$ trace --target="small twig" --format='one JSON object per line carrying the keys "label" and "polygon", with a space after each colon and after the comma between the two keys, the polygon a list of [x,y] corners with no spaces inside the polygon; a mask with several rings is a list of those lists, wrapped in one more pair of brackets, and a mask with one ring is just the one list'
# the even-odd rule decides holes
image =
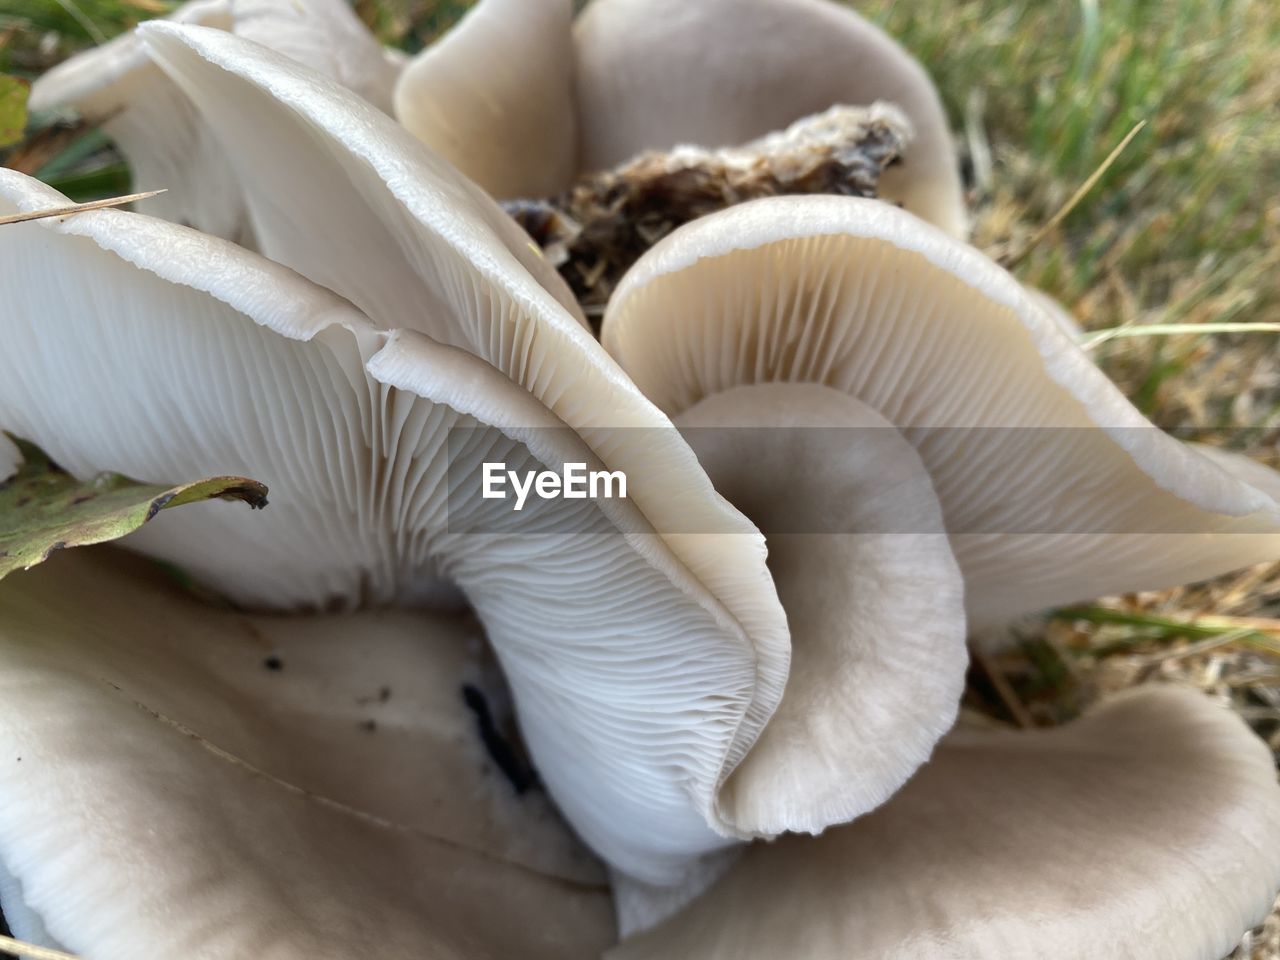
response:
{"label": "small twig", "polygon": [[42,168],[54,158],[59,156],[90,130],[89,125],[81,120],[73,122],[57,122],[32,132],[24,142],[15,146],[7,156],[4,165],[32,177],[41,172]]}
{"label": "small twig", "polygon": [[974,660],[987,676],[998,696],[1018,726],[1024,729],[1033,729],[1036,725],[1034,719],[1017,695],[1012,686],[988,656],[979,651],[973,651]]}
{"label": "small twig", "polygon": [[0,226],[37,220],[67,216],[90,211],[118,206],[151,198],[167,191],[162,189],[118,197],[98,200],[51,209],[26,212],[0,217]]}
{"label": "small twig", "polygon": [[1034,234],[1021,251],[1004,259],[1002,265],[1008,269],[1013,269],[1050,233],[1066,218],[1107,172],[1136,136],[1147,124],[1147,120],[1142,120],[1129,132],[1057,212]]}
{"label": "small twig", "polygon": [[34,960],[81,960],[75,955],[52,949],[31,944],[6,936],[0,935],[0,949],[16,956],[30,958]]}

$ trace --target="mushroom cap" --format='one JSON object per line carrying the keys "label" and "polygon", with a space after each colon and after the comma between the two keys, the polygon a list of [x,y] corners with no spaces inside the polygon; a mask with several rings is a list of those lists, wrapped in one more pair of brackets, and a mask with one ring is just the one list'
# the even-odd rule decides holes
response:
{"label": "mushroom cap", "polygon": [[647,149],[665,149],[686,142],[714,148],[742,144],[837,104],[862,105],[883,101],[898,105],[911,121],[916,134],[899,164],[885,172],[880,195],[960,236],[968,230],[958,165],[941,101],[924,68],[892,39],[841,3],[817,0],[594,0],[575,23],[581,164],[587,170],[608,169]]}
{"label": "mushroom cap", "polygon": [[190,99],[232,163],[263,254],[348,298],[383,329],[415,329],[442,343],[460,346],[488,361],[520,383],[541,373],[527,343],[534,327],[545,337],[584,345],[591,339],[571,291],[533,242],[488,195],[387,116],[340,85],[293,60],[224,32],[151,20],[138,28],[153,60]]}
{"label": "mushroom cap", "polygon": [[[306,5],[290,0],[189,0],[163,19],[171,23],[210,26],[264,45],[333,79],[385,111],[390,111],[393,89],[399,73],[398,57],[384,50],[343,0],[307,0]],[[70,106],[90,119],[104,118],[117,111],[134,109],[147,92],[147,84],[162,85],[162,75],[155,71],[134,30],[100,46],[85,50],[46,72],[32,85],[31,108],[39,111]]]}
{"label": "mushroom cap", "polygon": [[18,937],[98,958],[269,956],[279,958],[358,955],[374,942],[383,957],[593,957],[613,939],[609,900],[597,866],[536,791],[518,795],[488,755],[464,690],[485,687],[479,631],[470,620],[406,612],[281,618],[249,615],[202,604],[150,563],[108,547],[69,551],[0,583],[0,756],[0,860],[8,882],[0,882],[0,905]]}
{"label": "mushroom cap", "polygon": [[[80,478],[110,469],[149,482],[229,473],[260,478],[271,487],[271,506],[253,515],[218,502],[190,506],[129,539],[132,547],[171,561],[242,604],[279,609],[419,602],[450,584],[474,605],[509,679],[526,740],[541,776],[576,829],[615,866],[655,883],[678,879],[688,859],[727,844],[717,793],[781,695],[781,679],[763,669],[755,641],[712,590],[755,591],[758,606],[773,589],[761,557],[758,581],[700,581],[654,530],[637,505],[653,476],[640,468],[628,475],[629,500],[553,500],[520,515],[507,502],[481,499],[480,463],[501,462],[517,472],[560,470],[569,462],[617,469],[534,397],[478,358],[410,331],[382,332],[347,301],[242,248],[169,223],[119,210],[14,225],[0,232],[0,282],[13,292],[0,321],[0,427],[31,440]],[[0,207],[57,208],[66,198],[17,172],[0,172]],[[690,492],[710,484],[688,448],[685,465],[667,463],[658,478]],[[732,557],[759,546],[759,534],[730,535],[713,547]],[[785,678],[786,648],[771,667]]]}
{"label": "mushroom cap", "polygon": [[[34,111],[69,107],[91,122],[99,122],[129,160],[134,184],[138,191],[164,189],[162,194],[137,203],[140,212],[194,226],[216,235],[252,246],[252,237],[230,165],[187,99],[151,61],[133,31],[70,58],[39,77],[31,87],[30,106]],[[176,22],[201,24],[227,31],[234,27],[229,0],[192,0],[171,15]]]}
{"label": "mushroom cap", "polygon": [[394,90],[404,62],[398,52],[385,50],[356,14],[350,2],[338,0],[230,0],[235,35],[260,44],[332,79],[386,113],[392,111]]}
{"label": "mushroom cap", "polygon": [[1084,328],[1079,319],[1056,298],[1037,289],[1029,287],[1024,287],[1024,291],[1033,302],[1041,308],[1043,312],[1055,320],[1067,335],[1075,339],[1084,333]]}
{"label": "mushroom cap", "polygon": [[439,40],[409,61],[395,89],[395,116],[411,132],[497,199],[550,197],[568,187],[577,171],[577,126],[573,87],[574,57],[571,28],[572,0],[482,0]]}
{"label": "mushroom cap", "polygon": [[1271,754],[1236,715],[1197,692],[1149,686],[1121,695],[1067,727],[1036,732],[958,731],[944,740],[932,761],[891,801],[873,814],[815,838],[790,837],[751,847],[723,879],[677,917],[607,953],[610,960],[677,957],[747,960],[801,955],[808,960],[994,960],[1033,956],[1053,960],[1216,960],[1232,950],[1243,932],[1267,915],[1280,884],[1280,795]]}
{"label": "mushroom cap", "polygon": [[964,579],[971,629],[1000,625],[1015,615],[1104,593],[1163,587],[1280,557],[1280,510],[1257,478],[1265,469],[1224,455],[1213,461],[1158,430],[1139,413],[1017,281],[981,254],[900,209],[857,198],[808,197],[759,200],[694,222],[673,233],[641,258],[616,291],[604,319],[603,342],[646,394],[673,418],[711,395],[744,385],[779,382],[818,383],[854,397],[893,424],[916,449],[932,480]]}
{"label": "mushroom cap", "polygon": [[[31,109],[71,108],[91,122],[100,122],[129,160],[137,190],[166,189],[165,193],[138,204],[141,211],[252,246],[253,238],[235,180],[224,153],[186,98],[151,60],[134,30],[96,48],[84,51],[45,73],[32,85]],[[308,0],[305,6],[293,0],[191,0],[165,18],[171,23],[199,25],[229,31],[269,47],[331,77],[384,110],[390,110],[392,89],[400,68],[384,51],[343,0]]]}

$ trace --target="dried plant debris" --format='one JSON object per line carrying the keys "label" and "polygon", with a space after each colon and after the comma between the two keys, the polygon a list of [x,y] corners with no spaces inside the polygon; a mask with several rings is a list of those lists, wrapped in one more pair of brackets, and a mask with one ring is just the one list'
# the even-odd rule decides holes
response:
{"label": "dried plant debris", "polygon": [[1192,686],[1231,705],[1272,748],[1280,760],[1280,618],[1276,618],[1280,564],[1267,564],[1200,584],[1104,599],[1091,604],[1061,609],[1043,618],[1032,618],[1012,628],[1013,637],[996,638],[1001,651],[977,654],[970,680],[968,706],[1012,725],[1050,726],[1068,721],[1095,702],[1122,689],[1146,683],[1169,682]]}
{"label": "dried plant debris", "polygon": [[266,505],[267,487],[240,477],[218,477],[174,487],[140,484],[118,474],[103,473],[83,483],[63,472],[32,444],[14,440],[23,461],[15,475],[0,481],[0,577],[41,563],[57,550],[116,540],[140,528],[163,509],[215,498],[240,500],[257,509]]}
{"label": "dried plant debris", "polygon": [[677,227],[692,220],[748,200],[777,195],[822,194],[874,197],[880,176],[885,169],[898,161],[911,137],[910,123],[898,109],[884,103],[865,107],[836,106],[744,146],[713,150],[684,145],[667,152],[647,152],[612,170],[584,176],[566,192],[550,200],[514,201],[505,205],[509,213],[532,235],[569,283],[588,316],[597,321],[617,281],[643,253]]}

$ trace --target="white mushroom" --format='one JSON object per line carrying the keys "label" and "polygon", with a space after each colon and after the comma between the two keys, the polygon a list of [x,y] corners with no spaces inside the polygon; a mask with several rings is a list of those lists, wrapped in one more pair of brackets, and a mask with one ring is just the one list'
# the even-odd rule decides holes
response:
{"label": "white mushroom", "polygon": [[[761,692],[730,754],[729,768],[741,758],[772,709],[786,673],[787,637],[754,529],[714,493],[691,453],[669,425],[562,306],[573,301],[570,291],[524,236],[486,196],[406,134],[347,94],[280,60],[214,32],[148,26],[143,28],[161,64],[182,82],[224,141],[246,144],[235,156],[266,253],[350,298],[382,327],[410,326],[477,355],[538,397],[612,467],[652,479],[629,495],[685,566],[710,588],[744,630],[758,656]],[[289,159],[308,157],[308,178],[291,176]],[[718,829],[734,831],[722,812],[715,813]],[[352,248],[377,252],[377,257],[350,258]]]}
{"label": "white mushroom", "polygon": [[[756,651],[760,686],[720,771],[723,777],[743,758],[776,703],[789,651],[783,622],[763,567],[756,534],[710,488],[684,443],[558,303],[571,299],[563,284],[487,197],[357,98],[270,54],[213,31],[148,24],[142,29],[159,63],[183,85],[223,142],[243,144],[234,156],[264,251],[350,299],[382,327],[410,326],[481,357],[540,399],[613,468],[649,479],[636,487],[631,499],[683,564],[722,602]],[[718,831],[740,836],[762,830],[741,820],[728,794],[720,791],[708,818]],[[308,177],[291,176],[293,158],[307,158]],[[632,865],[630,871],[648,880],[662,872]],[[603,855],[618,867],[623,858],[602,846]],[[774,791],[779,778],[761,780],[759,789]],[[353,258],[351,249],[376,251],[378,256]],[[573,802],[560,790],[560,803]]]}
{"label": "white mushroom", "polygon": [[[99,122],[130,161],[137,190],[166,189],[165,193],[139,204],[142,211],[252,246],[253,239],[240,196],[225,156],[188,101],[147,56],[135,31],[82,53],[42,75],[33,85],[29,106],[36,111],[70,107],[90,122]],[[343,83],[384,110],[391,108],[391,92],[400,68],[366,30],[343,0],[218,0],[191,0],[169,16],[170,22],[211,26],[262,43]]]}
{"label": "white mushroom", "polygon": [[902,108],[916,133],[901,162],[884,173],[881,195],[959,235],[968,230],[957,160],[941,102],[924,68],[883,32],[840,3],[815,0],[593,0],[569,30],[569,0],[482,0],[449,34],[412,60],[396,88],[396,115],[419,137],[499,197],[548,195],[566,187],[575,173],[609,169],[644,151],[690,144],[718,148],[746,143],[837,104],[867,106],[882,100]]}
{"label": "white mushroom", "polygon": [[308,958],[376,953],[387,958],[595,957],[614,939],[609,901],[598,866],[537,794],[518,795],[488,755],[464,692],[484,686],[478,630],[466,620],[400,612],[304,617],[254,616],[213,608],[188,595],[154,565],[109,547],[69,551],[0,585],[0,908],[17,937],[98,960],[150,957],[243,957]]}
{"label": "white mushroom", "polygon": [[1271,754],[1238,717],[1198,693],[1170,688],[1150,688],[1124,694],[1065,728],[1027,733],[959,731],[943,740],[934,759],[882,809],[817,838],[788,838],[752,847],[721,881],[679,916],[607,953],[610,960],[681,957],[745,960],[803,957],[807,960],[1006,960],[1013,957],[1049,957],[1060,960],[1219,960],[1236,946],[1242,932],[1266,917],[1280,883],[1280,795]]}
{"label": "white mushroom", "polygon": [[[766,570],[760,535],[719,498],[670,423],[645,402],[584,333],[584,347],[565,337],[582,329],[544,293],[546,325],[527,315],[513,338],[510,313],[477,314],[474,304],[504,295],[502,282],[538,289],[514,264],[496,279],[477,278],[455,312],[433,318],[465,331],[492,322],[493,340],[511,345],[534,386],[592,427],[600,449],[494,367],[461,350],[407,331],[384,333],[345,300],[241,248],[165,222],[114,210],[6,228],[0,235],[0,279],[11,293],[0,324],[7,347],[0,361],[2,427],[36,443],[76,476],[112,469],[143,480],[230,472],[263,479],[271,489],[271,508],[250,517],[215,503],[188,508],[134,536],[133,546],[172,561],[240,602],[281,609],[438,600],[460,590],[481,618],[511,683],[525,736],[542,777],[578,831],[614,866],[654,883],[674,882],[696,855],[728,845],[733,828],[719,808],[720,786],[750,746],[781,695],[789,654],[783,617]],[[520,473],[578,463],[627,471],[628,500],[556,500],[526,514],[481,496],[481,463],[499,462]],[[26,177],[0,174],[5,207],[58,208],[66,199]],[[469,237],[475,262],[491,267],[506,251],[478,230]],[[655,533],[646,505],[656,504],[669,529],[698,531],[670,542]],[[260,49],[213,30],[207,35],[265,58]],[[417,173],[425,188],[439,189],[427,167]],[[612,445],[604,423],[624,424]],[[459,203],[456,224],[477,214]]]}
{"label": "white mushroom", "polygon": [[882,100],[902,108],[916,133],[900,164],[887,171],[880,185],[881,195],[958,236],[968,230],[956,156],[942,104],[926,70],[891,38],[842,3],[815,0],[594,0],[575,24],[578,103],[584,169],[608,168],[645,149],[660,149],[687,142],[716,147],[743,143],[839,103],[866,105]]}
{"label": "white mushroom", "polygon": [[1050,315],[1011,276],[973,249],[887,204],[850,198],[814,197],[756,201],[689,224],[651,250],[626,277],[610,305],[602,333],[606,346],[651,399],[677,419],[717,393],[758,384],[808,383],[849,396],[890,422],[919,454],[934,486],[964,579],[971,628],[995,625],[1021,613],[1106,592],[1162,587],[1280,556],[1280,510],[1257,478],[1269,470],[1224,452],[1213,461],[1162,433],[1129,404]]}
{"label": "white mushroom", "polygon": [[641,388],[683,428],[720,491],[762,527],[770,542],[770,564],[792,627],[793,667],[783,702],[725,791],[739,827],[770,836],[788,829],[812,832],[865,813],[906,781],[952,721],[963,680],[965,611],[971,630],[1001,623],[1017,614],[1108,592],[1171,585],[1280,556],[1280,509],[1249,472],[1228,472],[1149,425],[1010,276],[976,252],[903,211],[875,201],[818,197],[755,201],[683,227],[648,253],[622,281],[604,318],[603,341]]}
{"label": "white mushroom", "polygon": [[401,75],[395,93],[395,114],[408,130],[494,196],[502,199],[551,197],[572,181],[577,169],[577,124],[573,102],[574,53],[571,32],[572,0],[485,0],[470,10],[445,36],[412,59]]}
{"label": "white mushroom", "polygon": [[[659,0],[595,0],[575,24],[570,0],[483,0],[439,41],[411,59],[381,49],[342,0],[192,0],[170,17],[172,21],[213,26],[253,39],[337,80],[382,110],[393,110],[408,129],[497,198],[544,197],[566,188],[578,174],[616,165],[643,151],[691,143],[709,147],[740,145],[838,104],[867,105],[882,100],[902,107],[916,134],[902,161],[883,174],[882,195],[959,235],[968,229],[956,158],[940,100],[923,68],[882,31],[832,0]],[[92,120],[102,120],[133,163],[138,187],[170,190],[145,210],[249,244],[254,240],[234,192],[227,189],[226,157],[212,146],[190,108],[147,60],[135,32],[70,60],[37,81],[31,102],[38,109],[70,105]]]}

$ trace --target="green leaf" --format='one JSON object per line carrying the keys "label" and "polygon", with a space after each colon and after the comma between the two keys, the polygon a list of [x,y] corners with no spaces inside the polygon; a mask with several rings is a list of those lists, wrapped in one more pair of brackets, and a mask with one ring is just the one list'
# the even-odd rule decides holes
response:
{"label": "green leaf", "polygon": [[24,140],[27,121],[27,103],[30,90],[30,85],[28,81],[8,75],[0,75],[0,148],[11,146]]}
{"label": "green leaf", "polygon": [[243,501],[256,510],[267,505],[265,485],[240,477],[215,477],[175,487],[141,484],[116,473],[103,473],[84,483],[59,470],[40,449],[30,443],[11,437],[25,459],[15,476],[0,484],[0,579],[10,573],[39,564],[57,550],[116,540],[134,531],[153,518],[160,510],[215,498]]}

